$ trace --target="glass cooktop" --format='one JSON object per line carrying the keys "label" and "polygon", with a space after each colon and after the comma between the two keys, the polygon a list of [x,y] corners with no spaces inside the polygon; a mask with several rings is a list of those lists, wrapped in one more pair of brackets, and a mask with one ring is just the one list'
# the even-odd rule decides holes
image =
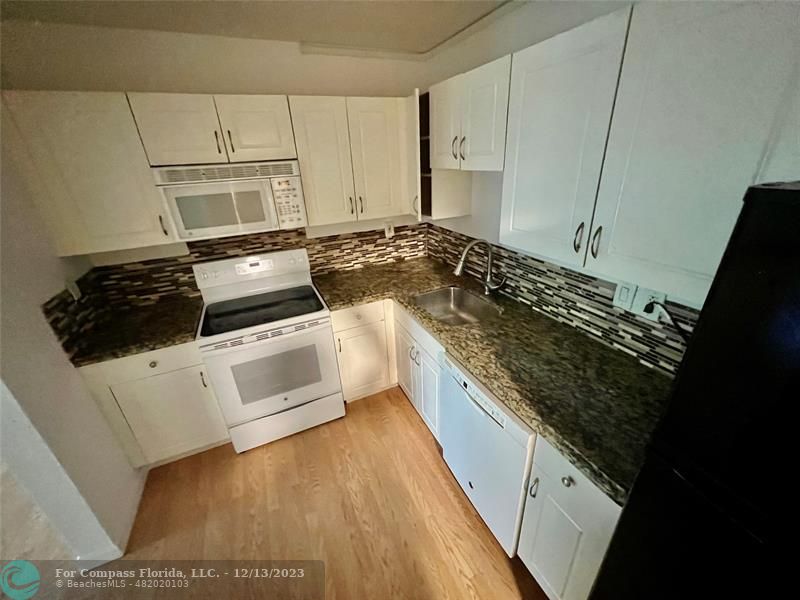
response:
{"label": "glass cooktop", "polygon": [[306,285],[297,287],[269,292],[213,303],[207,306],[200,334],[202,338],[269,323],[318,311],[324,308],[312,286]]}

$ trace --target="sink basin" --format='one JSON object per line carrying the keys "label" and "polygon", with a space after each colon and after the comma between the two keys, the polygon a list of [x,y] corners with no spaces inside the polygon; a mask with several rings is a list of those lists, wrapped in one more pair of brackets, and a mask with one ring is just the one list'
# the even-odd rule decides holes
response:
{"label": "sink basin", "polygon": [[451,325],[459,325],[478,322],[499,314],[499,309],[487,301],[459,287],[452,286],[417,295],[414,299],[414,303],[425,310],[438,320]]}

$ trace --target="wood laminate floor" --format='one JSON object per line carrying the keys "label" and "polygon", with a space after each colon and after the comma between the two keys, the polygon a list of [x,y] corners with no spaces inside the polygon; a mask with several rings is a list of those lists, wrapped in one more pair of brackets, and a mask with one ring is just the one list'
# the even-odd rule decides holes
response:
{"label": "wood laminate floor", "polygon": [[349,404],[346,417],[238,455],[227,445],[151,470],[124,559],[316,559],[325,561],[326,599],[408,599],[473,598],[492,599],[547,598],[518,559],[509,560],[458,486],[441,457],[431,434],[398,387]]}

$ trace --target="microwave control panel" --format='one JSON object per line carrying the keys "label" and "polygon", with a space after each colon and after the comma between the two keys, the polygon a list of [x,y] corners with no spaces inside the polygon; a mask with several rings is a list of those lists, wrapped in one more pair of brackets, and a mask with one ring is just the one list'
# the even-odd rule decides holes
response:
{"label": "microwave control panel", "polygon": [[305,206],[300,177],[294,176],[292,177],[274,178],[270,180],[280,228],[284,229],[305,227],[307,223]]}

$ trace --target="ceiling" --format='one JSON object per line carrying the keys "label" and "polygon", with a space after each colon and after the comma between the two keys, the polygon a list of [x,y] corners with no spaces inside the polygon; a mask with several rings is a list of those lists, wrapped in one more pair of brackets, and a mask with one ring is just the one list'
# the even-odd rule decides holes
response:
{"label": "ceiling", "polygon": [[335,47],[420,54],[429,51],[505,4],[507,0],[413,0],[409,1],[381,0],[285,0],[281,1],[263,0],[65,0],[3,0],[0,6],[3,20],[14,19],[33,21],[217,35],[231,37],[289,41]]}

